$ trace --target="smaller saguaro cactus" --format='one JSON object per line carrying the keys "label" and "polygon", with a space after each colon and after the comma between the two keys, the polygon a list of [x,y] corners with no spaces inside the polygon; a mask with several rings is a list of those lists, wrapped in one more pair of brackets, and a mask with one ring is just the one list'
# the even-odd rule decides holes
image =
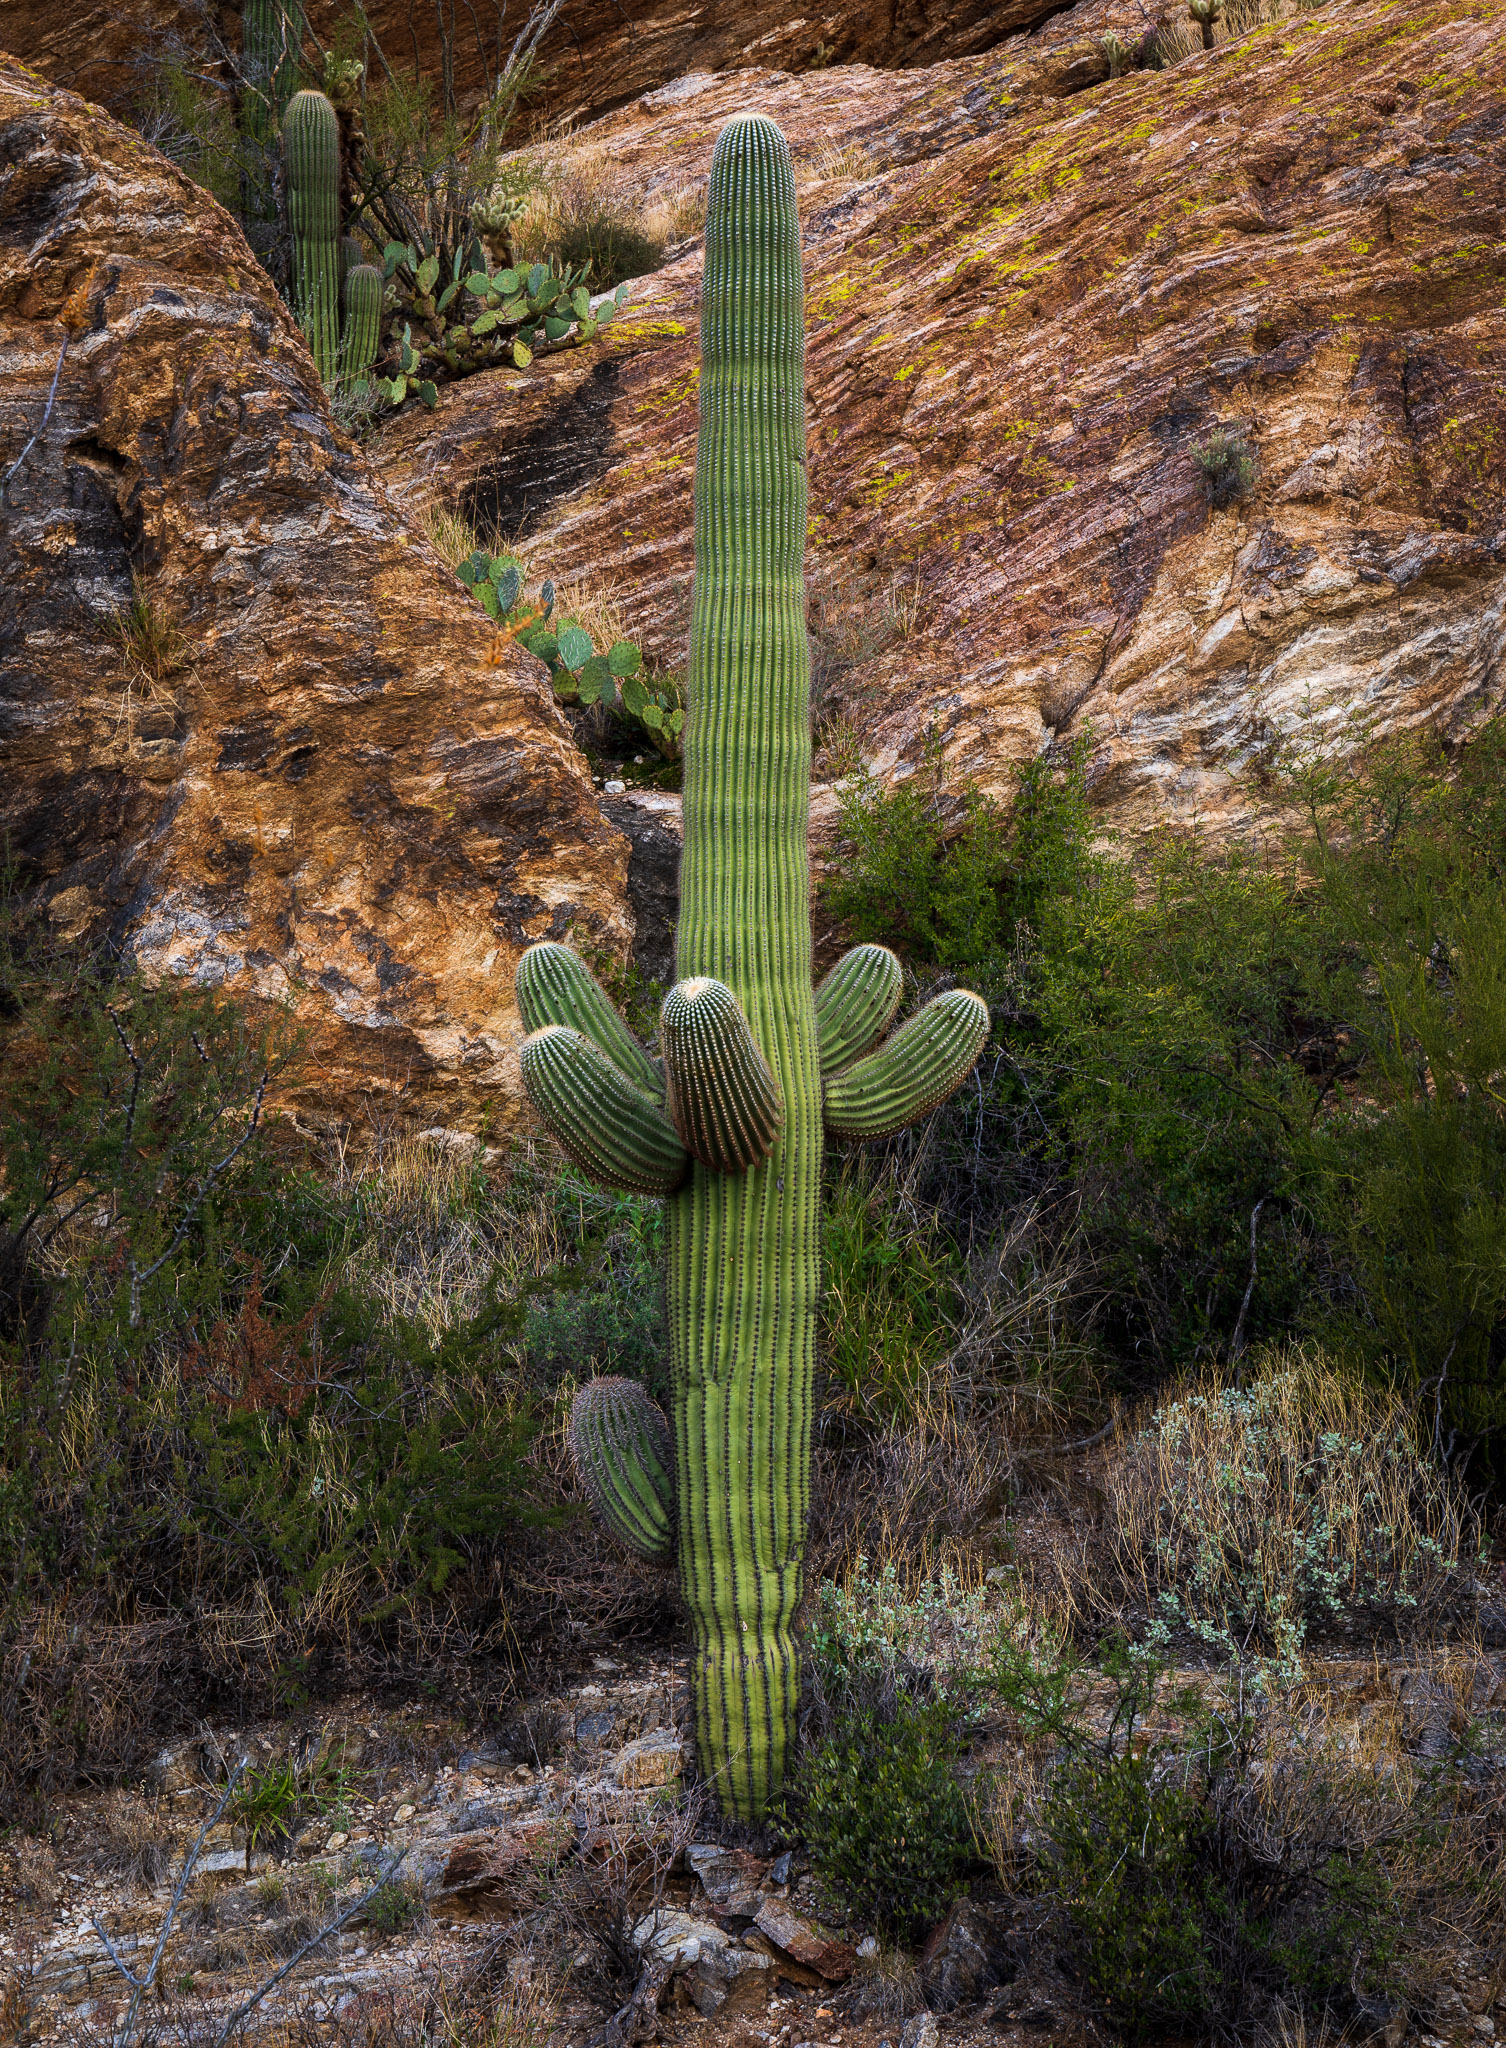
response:
{"label": "smaller saguaro cactus", "polygon": [[1203,49],[1210,50],[1214,48],[1214,25],[1224,14],[1224,0],[1188,0],[1188,10],[1191,19],[1200,26]]}
{"label": "smaller saguaro cactus", "polygon": [[364,380],[376,357],[380,345],[382,312],[385,286],[381,269],[374,265],[357,263],[346,274],[343,289],[345,319],[342,334],[341,357],[342,380],[348,387]]}
{"label": "smaller saguaro cactus", "polygon": [[306,89],[293,95],[284,116],[282,135],[290,223],[294,248],[294,280],[298,317],[323,383],[334,386],[340,371],[340,151],[338,114],[324,93]]}

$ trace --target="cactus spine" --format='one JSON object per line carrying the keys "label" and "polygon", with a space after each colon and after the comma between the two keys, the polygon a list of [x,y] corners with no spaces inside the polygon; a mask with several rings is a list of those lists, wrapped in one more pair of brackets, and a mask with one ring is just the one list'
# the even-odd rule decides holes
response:
{"label": "cactus spine", "polygon": [[340,153],[338,119],[333,103],[321,92],[306,89],[292,96],[282,124],[289,216],[294,246],[295,289],[299,321],[323,383],[328,387],[337,381],[340,365]]}
{"label": "cactus spine", "polygon": [[[959,1087],[980,1052],[989,1019],[980,999],[955,990],[925,1006],[888,1045],[860,1058],[889,1023],[900,996],[900,965],[884,947],[860,947],[812,994],[807,839],[810,752],[803,563],[806,525],[803,282],[792,161],[781,131],[762,116],[738,116],[724,127],[714,151],[706,225],[692,629],[677,982],[662,1010],[667,1088],[662,1112],[643,1084],[638,1048],[620,1056],[577,971],[562,973],[557,948],[531,948],[519,966],[518,1003],[532,1034],[523,1047],[523,1078],[536,1107],[577,1159],[611,1186],[627,1152],[634,1185],[684,1172],[668,1194],[668,1277],[678,1567],[695,1634],[693,1681],[700,1766],[727,1812],[755,1820],[781,1788],[794,1731],[799,1672],[793,1631],[807,1521],[824,1075],[841,1138],[896,1128]],[[619,1536],[642,1539],[624,1503],[663,1500],[641,1426],[603,1429],[607,1398],[583,1389],[577,1462]],[[663,1136],[677,1133],[683,1165]]]}

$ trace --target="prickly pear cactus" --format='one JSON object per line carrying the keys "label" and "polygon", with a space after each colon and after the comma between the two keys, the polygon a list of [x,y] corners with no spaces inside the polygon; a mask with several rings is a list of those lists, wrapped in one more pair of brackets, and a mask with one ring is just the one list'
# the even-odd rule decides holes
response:
{"label": "prickly pear cactus", "polygon": [[[677,1562],[695,1633],[694,1692],[700,1766],[727,1811],[754,1820],[781,1789],[793,1736],[799,1674],[793,1629],[806,1535],[821,1156],[828,1131],[846,1142],[899,1128],[956,1090],[975,1063],[988,1029],[987,1006],[964,990],[941,995],[874,1051],[900,999],[900,965],[884,947],[860,946],[812,992],[807,839],[810,756],[803,562],[806,527],[803,284],[792,162],[782,133],[764,117],[741,116],[725,126],[714,151],[706,230],[692,630],[677,983],[663,1004],[663,1075],[623,1030],[576,956],[552,943],[530,949],[519,968],[524,1085],[571,1157],[607,1183],[666,1194]],[[576,1405],[583,1479],[615,1506],[665,1500],[634,1446],[649,1439],[642,1420],[603,1432],[604,1397],[585,1388]]]}
{"label": "prickly pear cactus", "polygon": [[297,313],[322,381],[329,388],[337,381],[340,365],[340,156],[338,118],[335,108],[322,92],[307,90],[296,93],[286,107],[282,131],[289,217],[293,240]]}

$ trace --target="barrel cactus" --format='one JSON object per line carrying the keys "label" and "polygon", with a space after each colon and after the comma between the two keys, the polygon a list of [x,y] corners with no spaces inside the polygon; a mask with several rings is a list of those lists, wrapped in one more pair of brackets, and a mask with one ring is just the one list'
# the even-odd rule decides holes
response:
{"label": "barrel cactus", "polygon": [[340,365],[340,151],[338,114],[324,93],[305,89],[295,94],[286,108],[282,137],[289,215],[294,251],[294,280],[298,318],[324,385],[334,386]]}
{"label": "barrel cactus", "polygon": [[792,159],[780,130],[763,116],[739,116],[724,126],[714,152],[706,227],[690,683],[684,759],[684,843],[676,984],[664,1001],[662,1069],[634,1042],[575,954],[551,941],[527,950],[518,973],[525,1087],[541,1116],[582,1169],[607,1183],[666,1196],[674,1473],[659,1470],[647,1394],[583,1388],[571,1421],[581,1478],[619,1534],[647,1556],[674,1552],[694,1631],[693,1689],[700,1768],[728,1813],[755,1820],[781,1788],[794,1729],[799,1673],[793,1629],[807,1522],[821,1159],[826,1130],[845,1141],[878,1136],[909,1123],[962,1084],[987,1036],[987,1006],[965,990],[940,995],[876,1050],[900,1000],[900,965],[884,947],[860,946],[812,991],[807,840],[810,752],[803,562],[806,529],[803,285]]}

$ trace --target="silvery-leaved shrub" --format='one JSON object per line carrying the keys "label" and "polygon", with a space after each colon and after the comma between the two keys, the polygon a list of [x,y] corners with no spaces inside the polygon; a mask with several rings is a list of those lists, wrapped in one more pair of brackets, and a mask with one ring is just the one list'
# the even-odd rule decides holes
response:
{"label": "silvery-leaved shrub", "polygon": [[1185,1629],[1211,1646],[1242,1653],[1248,1646],[1294,1659],[1311,1629],[1360,1628],[1411,1634],[1468,1605],[1475,1585],[1471,1553],[1479,1547],[1474,1520],[1448,1473],[1423,1452],[1402,1402],[1345,1381],[1319,1353],[1299,1351],[1271,1357],[1245,1386],[1201,1383],[1165,1402],[1111,1461],[1105,1480],[1104,1542],[1113,1569],[1089,1591],[1101,1600],[1127,1599],[1165,1629]]}

